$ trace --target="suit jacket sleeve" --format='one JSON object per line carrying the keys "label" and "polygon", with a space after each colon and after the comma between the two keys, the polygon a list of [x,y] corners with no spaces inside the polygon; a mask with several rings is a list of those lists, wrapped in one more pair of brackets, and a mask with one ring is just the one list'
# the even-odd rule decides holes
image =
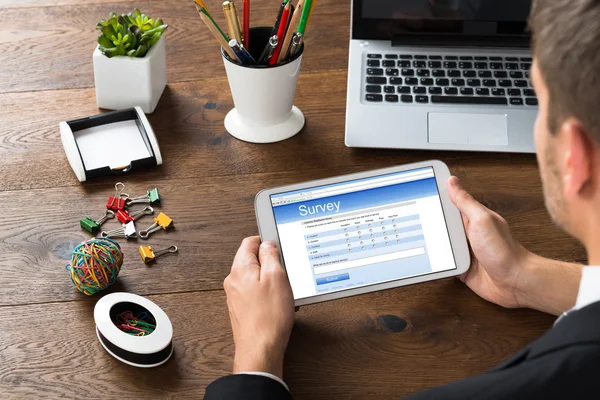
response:
{"label": "suit jacket sleeve", "polygon": [[598,377],[597,361],[600,354],[600,346],[596,343],[575,345],[571,347],[546,354],[537,358],[506,367],[500,367],[484,374],[413,394],[405,398],[405,400],[465,400],[484,399],[488,400],[513,399],[542,399],[587,398],[593,393],[597,393],[600,388]]}
{"label": "suit jacket sleeve", "polygon": [[268,400],[291,400],[291,395],[283,385],[273,379],[267,377],[254,375],[239,374],[237,375],[231,375],[220,378],[213,382],[207,387],[204,400],[238,400],[245,399]]}

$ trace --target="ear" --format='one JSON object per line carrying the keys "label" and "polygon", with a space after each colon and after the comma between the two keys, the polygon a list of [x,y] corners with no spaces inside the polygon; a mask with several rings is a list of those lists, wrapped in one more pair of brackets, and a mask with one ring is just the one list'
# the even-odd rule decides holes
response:
{"label": "ear", "polygon": [[592,160],[593,144],[590,137],[580,122],[573,118],[569,118],[562,123],[560,135],[562,138],[558,146],[564,146],[564,156],[562,168],[563,170],[563,184],[564,196],[571,199],[580,196],[586,184],[592,179]]}

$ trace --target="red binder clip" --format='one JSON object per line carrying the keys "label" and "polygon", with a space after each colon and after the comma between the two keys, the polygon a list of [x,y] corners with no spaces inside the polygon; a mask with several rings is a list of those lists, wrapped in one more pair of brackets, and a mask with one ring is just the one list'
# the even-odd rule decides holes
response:
{"label": "red binder clip", "polygon": [[126,224],[126,223],[134,220],[129,213],[125,210],[119,210],[116,212],[116,216],[118,219],[122,224]]}
{"label": "red binder clip", "polygon": [[149,215],[153,214],[154,210],[151,206],[146,206],[146,207],[130,214],[127,210],[121,210],[117,211],[116,216],[122,224],[126,224],[127,222],[134,221],[144,215]]}
{"label": "red binder clip", "polygon": [[124,209],[125,205],[125,201],[124,199],[116,198],[112,196],[109,196],[106,206],[107,209],[115,211],[120,211]]}
{"label": "red binder clip", "polygon": [[116,212],[124,209],[125,207],[126,201],[129,196],[125,193],[123,193],[125,186],[123,183],[119,182],[115,185],[115,196],[109,196],[106,206],[107,209],[112,210]]}

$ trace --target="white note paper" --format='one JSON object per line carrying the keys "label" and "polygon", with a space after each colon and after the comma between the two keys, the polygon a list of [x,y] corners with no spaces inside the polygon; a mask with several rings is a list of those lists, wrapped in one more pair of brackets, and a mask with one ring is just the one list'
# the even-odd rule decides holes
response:
{"label": "white note paper", "polygon": [[150,157],[151,153],[143,139],[135,120],[128,120],[94,127],[74,132],[74,136],[80,151],[86,170],[92,170],[108,166],[112,169],[117,169],[125,167],[129,165],[131,161]]}

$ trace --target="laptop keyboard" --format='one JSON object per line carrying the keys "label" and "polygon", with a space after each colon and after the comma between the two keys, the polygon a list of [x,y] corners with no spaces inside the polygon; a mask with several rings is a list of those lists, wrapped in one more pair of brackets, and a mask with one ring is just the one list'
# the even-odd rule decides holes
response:
{"label": "laptop keyboard", "polygon": [[369,53],[366,57],[365,73],[366,83],[364,97],[367,102],[378,103],[405,103],[464,105],[479,104],[483,105],[524,107],[537,106],[538,102],[531,84],[529,75],[532,59],[528,57],[518,57],[454,55],[394,54]]}

